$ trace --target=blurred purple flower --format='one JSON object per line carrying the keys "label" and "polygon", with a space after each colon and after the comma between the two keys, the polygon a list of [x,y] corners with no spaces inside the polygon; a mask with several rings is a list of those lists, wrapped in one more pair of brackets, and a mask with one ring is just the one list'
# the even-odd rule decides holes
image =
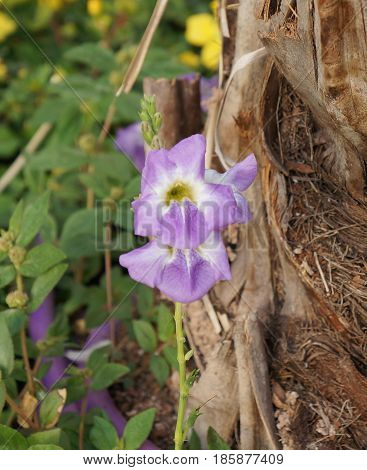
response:
{"label": "blurred purple flower", "polygon": [[142,171],[145,163],[145,156],[144,143],[140,128],[142,123],[138,122],[117,130],[116,139],[116,145],[118,149],[125,154],[129,158],[139,171]]}

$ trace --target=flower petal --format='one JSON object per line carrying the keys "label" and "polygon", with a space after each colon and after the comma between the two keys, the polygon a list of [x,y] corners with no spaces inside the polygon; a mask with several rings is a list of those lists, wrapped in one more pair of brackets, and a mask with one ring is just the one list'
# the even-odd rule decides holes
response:
{"label": "flower petal", "polygon": [[198,250],[199,254],[210,263],[215,274],[215,281],[226,280],[230,280],[232,276],[227,253],[226,249],[221,236],[219,232],[213,232],[205,242],[205,243],[200,246]]}
{"label": "flower petal", "polygon": [[176,165],[178,170],[180,170],[183,176],[188,176],[195,178],[203,179],[205,171],[205,159],[206,141],[204,136],[200,134],[197,134],[182,140],[169,151],[169,160]]}
{"label": "flower petal", "polygon": [[221,230],[230,224],[237,222],[237,203],[231,186],[220,184],[205,184],[200,200],[199,209],[204,214],[207,231],[203,242],[213,230]]}
{"label": "flower petal", "polygon": [[172,175],[176,168],[176,164],[172,163],[169,157],[169,151],[165,149],[161,149],[157,150],[153,150],[148,153],[142,175],[141,188],[141,192],[143,196],[151,194],[157,195],[161,193],[161,188],[168,184],[172,179]]}
{"label": "flower petal", "polygon": [[212,183],[228,185],[232,185],[239,191],[243,191],[247,189],[252,183],[256,177],[258,168],[256,158],[253,153],[247,157],[247,158],[233,166],[233,167],[226,172],[222,174],[219,173],[214,170],[206,170],[205,175],[205,182]]}
{"label": "flower petal", "polygon": [[205,240],[206,236],[206,222],[204,216],[193,203],[188,200],[185,200],[182,205],[175,202],[171,203],[168,211],[162,216],[160,230],[157,235],[162,242],[163,243],[173,247],[182,249],[187,248],[195,248]]}
{"label": "flower petal", "polygon": [[160,282],[159,289],[168,296],[175,301],[186,303],[192,302],[203,297],[215,283],[215,277],[214,272],[209,263],[205,260],[194,250],[189,250],[186,253],[181,250],[177,250],[173,258],[164,268]]}
{"label": "flower petal", "polygon": [[171,255],[168,248],[158,244],[156,240],[155,240],[142,247],[125,254],[119,256],[119,261],[120,265],[128,269],[130,277],[139,282],[146,284],[151,287],[157,287],[165,264]]}

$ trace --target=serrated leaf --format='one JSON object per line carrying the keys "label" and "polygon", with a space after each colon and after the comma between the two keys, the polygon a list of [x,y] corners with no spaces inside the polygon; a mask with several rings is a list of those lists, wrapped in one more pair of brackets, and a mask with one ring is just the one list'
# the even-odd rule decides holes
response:
{"label": "serrated leaf", "polygon": [[129,372],[129,368],[125,365],[114,363],[108,363],[101,366],[95,373],[92,379],[91,388],[94,390],[100,390],[108,387],[114,383],[118,379],[125,375]]}
{"label": "serrated leaf", "polygon": [[103,450],[111,450],[117,447],[119,439],[115,428],[112,423],[100,417],[96,416],[92,419],[94,423],[90,433],[90,439],[96,449]]}
{"label": "serrated leaf", "polygon": [[35,277],[39,276],[49,269],[65,259],[66,257],[65,253],[61,250],[50,243],[43,243],[35,247],[30,250],[27,254],[25,259],[20,268],[20,272],[23,276],[30,277]]}
{"label": "serrated leaf", "polygon": [[153,374],[161,387],[165,384],[169,376],[170,370],[169,366],[164,358],[160,356],[154,355],[153,355],[150,360],[150,369]]}
{"label": "serrated leaf", "polygon": [[144,320],[133,320],[133,329],[139,345],[144,351],[149,352],[154,352],[157,346],[157,341],[156,334],[151,324]]}
{"label": "serrated leaf", "polygon": [[7,374],[11,374],[14,367],[14,349],[12,340],[6,321],[4,317],[0,315],[0,369],[3,373]]}
{"label": "serrated leaf", "polygon": [[66,401],[67,393],[66,388],[51,391],[41,403],[39,415],[41,424],[44,429],[51,429],[57,424]]}
{"label": "serrated leaf", "polygon": [[73,259],[85,256],[95,256],[97,247],[102,241],[102,232],[103,220],[101,216],[101,211],[90,209],[80,209],[82,210],[75,211],[66,221],[64,225],[60,239],[60,248],[65,252],[68,257]]}
{"label": "serrated leaf", "polygon": [[166,305],[160,304],[158,308],[158,336],[161,341],[166,341],[174,334],[175,330],[175,325],[172,313],[170,311]]}
{"label": "serrated leaf", "polygon": [[0,268],[0,288],[2,288],[8,285],[15,279],[16,273],[15,268],[11,265],[1,265]]}
{"label": "serrated leaf", "polygon": [[10,335],[12,336],[18,333],[21,328],[25,324],[26,320],[26,315],[24,310],[20,309],[8,309],[0,312],[0,314],[5,320],[7,324],[9,331]]}
{"label": "serrated leaf", "polygon": [[78,150],[71,148],[53,144],[43,150],[32,155],[32,157],[29,161],[28,166],[30,169],[47,171],[56,168],[68,171],[75,170],[88,163],[88,156]]}
{"label": "serrated leaf", "polygon": [[0,450],[25,450],[28,448],[28,444],[26,438],[19,432],[7,426],[0,424]]}
{"label": "serrated leaf", "polygon": [[46,192],[35,200],[32,204],[28,205],[24,211],[21,225],[20,232],[17,238],[16,243],[21,246],[27,246],[33,239],[39,231],[42,226],[47,215],[49,202],[49,194],[50,193]]}
{"label": "serrated leaf", "polygon": [[63,263],[52,268],[35,279],[31,289],[31,301],[28,308],[31,313],[38,308],[56,285],[59,281],[65,272],[68,266],[67,264]]}
{"label": "serrated leaf", "polygon": [[153,424],[155,416],[156,411],[154,408],[150,408],[138,414],[129,420],[124,430],[123,434],[124,450],[134,450],[139,448],[147,438],[151,431]]}
{"label": "serrated leaf", "polygon": [[33,433],[28,437],[28,442],[30,446],[39,445],[54,445],[58,446],[60,442],[61,436],[61,428],[55,428],[46,431],[42,431]]}
{"label": "serrated leaf", "polygon": [[15,236],[16,237],[19,235],[21,227],[22,220],[24,212],[24,201],[22,200],[18,202],[18,203],[9,221],[9,229]]}
{"label": "serrated leaf", "polygon": [[207,435],[207,439],[208,449],[211,450],[230,450],[230,446],[226,443],[214,429],[210,426],[208,429]]}
{"label": "serrated leaf", "polygon": [[96,69],[103,71],[109,71],[113,70],[116,66],[115,58],[113,54],[110,50],[99,45],[95,43],[84,43],[69,49],[64,55],[66,59],[84,64]]}

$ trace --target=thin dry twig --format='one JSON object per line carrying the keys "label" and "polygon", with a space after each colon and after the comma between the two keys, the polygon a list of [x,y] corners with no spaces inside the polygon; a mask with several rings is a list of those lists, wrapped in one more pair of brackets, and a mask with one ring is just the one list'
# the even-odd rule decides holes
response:
{"label": "thin dry twig", "polygon": [[157,0],[156,4],[147,27],[138,48],[121,85],[116,94],[117,98],[122,93],[128,93],[132,88],[143,65],[146,55],[148,51],[155,32],[160,22],[169,0]]}
{"label": "thin dry twig", "polygon": [[30,154],[34,153],[46,137],[51,129],[52,125],[46,121],[40,126],[26,146],[23,152],[18,155],[18,156],[7,170],[0,179],[0,193],[4,190],[19,173],[25,165],[26,161],[26,158],[24,154]]}

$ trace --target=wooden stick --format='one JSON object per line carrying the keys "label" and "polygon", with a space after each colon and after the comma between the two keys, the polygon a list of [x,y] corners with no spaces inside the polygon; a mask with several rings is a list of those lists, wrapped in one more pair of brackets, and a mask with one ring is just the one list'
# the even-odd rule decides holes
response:
{"label": "wooden stick", "polygon": [[0,193],[5,189],[18,174],[22,169],[26,162],[26,158],[24,152],[30,154],[36,151],[39,146],[45,138],[49,132],[52,126],[49,122],[44,122],[38,129],[26,146],[23,152],[18,155],[18,156],[8,169],[2,176],[0,179]]}
{"label": "wooden stick", "polygon": [[157,0],[156,5],[138,48],[124,78],[123,82],[116,94],[117,98],[122,92],[126,93],[130,92],[134,84],[143,65],[146,55],[148,51],[155,32],[159,24],[168,3],[168,0]]}

